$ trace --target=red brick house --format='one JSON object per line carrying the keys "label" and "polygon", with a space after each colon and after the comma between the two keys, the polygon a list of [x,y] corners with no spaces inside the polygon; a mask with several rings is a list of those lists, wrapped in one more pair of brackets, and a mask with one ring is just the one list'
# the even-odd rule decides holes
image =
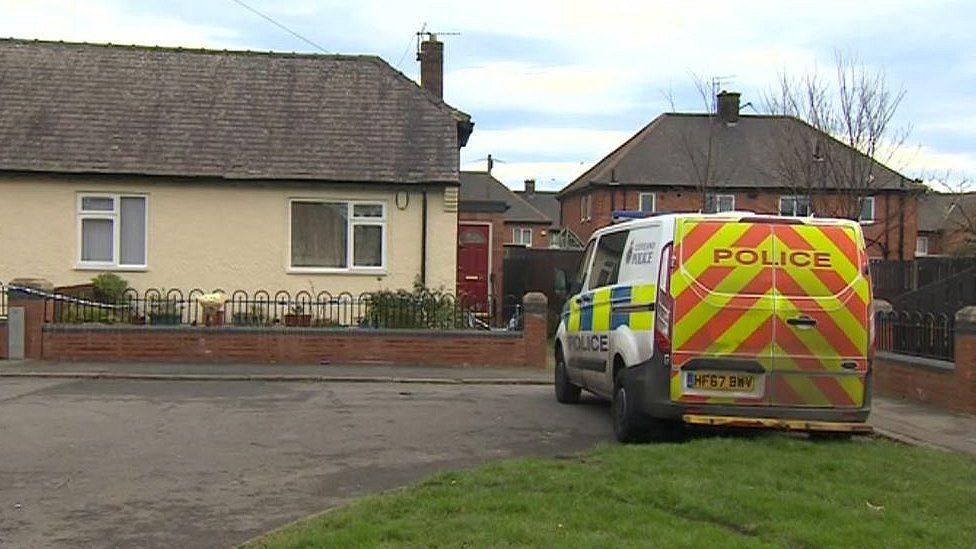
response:
{"label": "red brick house", "polygon": [[503,278],[504,247],[509,245],[533,248],[547,248],[549,244],[548,232],[552,224],[552,220],[516,194],[488,172],[462,171],[460,175],[460,183],[458,209],[458,268],[457,285],[459,293],[471,296],[472,302],[481,303],[488,301],[480,297],[492,296],[497,302],[504,287]]}
{"label": "red brick house", "polygon": [[[739,115],[739,94],[722,92],[718,97],[717,114],[666,113],[659,116],[558,193],[562,224],[585,240],[597,229],[610,223],[613,210],[672,211],[719,211],[741,210],[767,214],[837,216],[831,211],[850,210],[850,200],[860,204],[860,217],[871,256],[880,258],[910,260],[915,256],[917,225],[916,206],[920,183],[862,155],[795,118],[775,115]],[[785,160],[798,155],[795,150],[787,150],[788,142],[810,144],[809,170],[823,170],[821,147],[829,154],[844,153],[868,174],[870,185],[853,192],[826,173],[819,176],[816,188],[802,188],[788,182]]]}
{"label": "red brick house", "polygon": [[919,197],[918,216],[918,234],[916,242],[916,256],[954,256],[971,254],[973,250],[973,230],[976,226],[976,193],[936,193],[932,192]]}

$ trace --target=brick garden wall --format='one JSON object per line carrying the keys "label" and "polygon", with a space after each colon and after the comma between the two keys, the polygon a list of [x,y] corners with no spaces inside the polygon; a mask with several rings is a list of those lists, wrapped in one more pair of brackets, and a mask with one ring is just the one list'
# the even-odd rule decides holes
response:
{"label": "brick garden wall", "polygon": [[956,316],[954,363],[930,360],[886,353],[878,355],[874,364],[874,390],[876,394],[910,400],[931,405],[954,412],[976,415],[976,307],[967,307],[959,311]]}
{"label": "brick garden wall", "polygon": [[202,363],[221,362],[283,364],[353,363],[399,363],[411,365],[486,365],[516,367],[537,366],[527,362],[531,354],[523,333],[485,333],[473,334],[461,332],[339,330],[288,328],[121,326],[87,326],[49,325],[44,327],[43,359],[59,361],[137,361]]}
{"label": "brick garden wall", "polygon": [[17,306],[25,306],[25,351],[28,358],[58,361],[132,361],[202,363],[225,362],[268,364],[383,363],[396,365],[491,366],[545,368],[547,363],[546,317],[547,304],[545,295],[531,292],[524,297],[524,326],[522,331],[468,331],[333,329],[328,328],[151,326],[83,324],[44,324],[43,319],[44,301],[39,299],[17,299]]}

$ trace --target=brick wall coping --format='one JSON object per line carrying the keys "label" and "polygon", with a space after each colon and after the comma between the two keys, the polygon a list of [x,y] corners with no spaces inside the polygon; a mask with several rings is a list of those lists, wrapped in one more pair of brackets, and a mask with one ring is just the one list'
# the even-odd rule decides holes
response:
{"label": "brick wall coping", "polygon": [[42,326],[43,331],[58,332],[88,331],[111,332],[183,332],[206,333],[265,333],[305,335],[314,334],[328,335],[375,336],[444,337],[455,338],[459,337],[492,338],[519,338],[523,336],[523,331],[479,330],[433,330],[399,329],[341,328],[317,327],[273,327],[251,326],[194,326],[103,324],[46,324]]}
{"label": "brick wall coping", "polygon": [[955,369],[955,364],[950,361],[907,355],[896,353],[881,351],[876,352],[876,358],[897,362],[907,366],[917,366],[931,369],[947,373],[952,373]]}

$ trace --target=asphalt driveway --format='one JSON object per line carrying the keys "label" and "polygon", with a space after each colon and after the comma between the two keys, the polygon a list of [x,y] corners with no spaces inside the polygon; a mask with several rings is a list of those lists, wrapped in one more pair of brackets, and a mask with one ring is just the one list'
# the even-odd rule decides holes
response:
{"label": "asphalt driveway", "polygon": [[403,485],[438,470],[460,468],[503,457],[571,454],[612,438],[605,404],[593,402],[580,406],[559,406],[546,386],[470,386],[376,383],[317,383],[214,381],[85,380],[0,378],[0,547],[71,546],[212,547],[234,545],[271,528],[369,492]]}

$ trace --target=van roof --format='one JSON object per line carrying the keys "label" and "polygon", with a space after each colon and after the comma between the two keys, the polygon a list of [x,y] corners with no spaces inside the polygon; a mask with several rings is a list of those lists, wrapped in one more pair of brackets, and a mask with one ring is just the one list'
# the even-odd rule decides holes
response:
{"label": "van roof", "polygon": [[736,210],[718,213],[685,212],[660,214],[649,217],[630,220],[621,222],[603,227],[594,231],[590,238],[592,240],[604,234],[627,229],[632,229],[659,225],[663,222],[672,222],[679,218],[686,218],[737,221],[749,217],[765,219],[781,219],[787,222],[796,223],[823,225],[838,225],[859,226],[858,222],[851,219],[785,216],[766,214],[759,214],[749,211]]}

